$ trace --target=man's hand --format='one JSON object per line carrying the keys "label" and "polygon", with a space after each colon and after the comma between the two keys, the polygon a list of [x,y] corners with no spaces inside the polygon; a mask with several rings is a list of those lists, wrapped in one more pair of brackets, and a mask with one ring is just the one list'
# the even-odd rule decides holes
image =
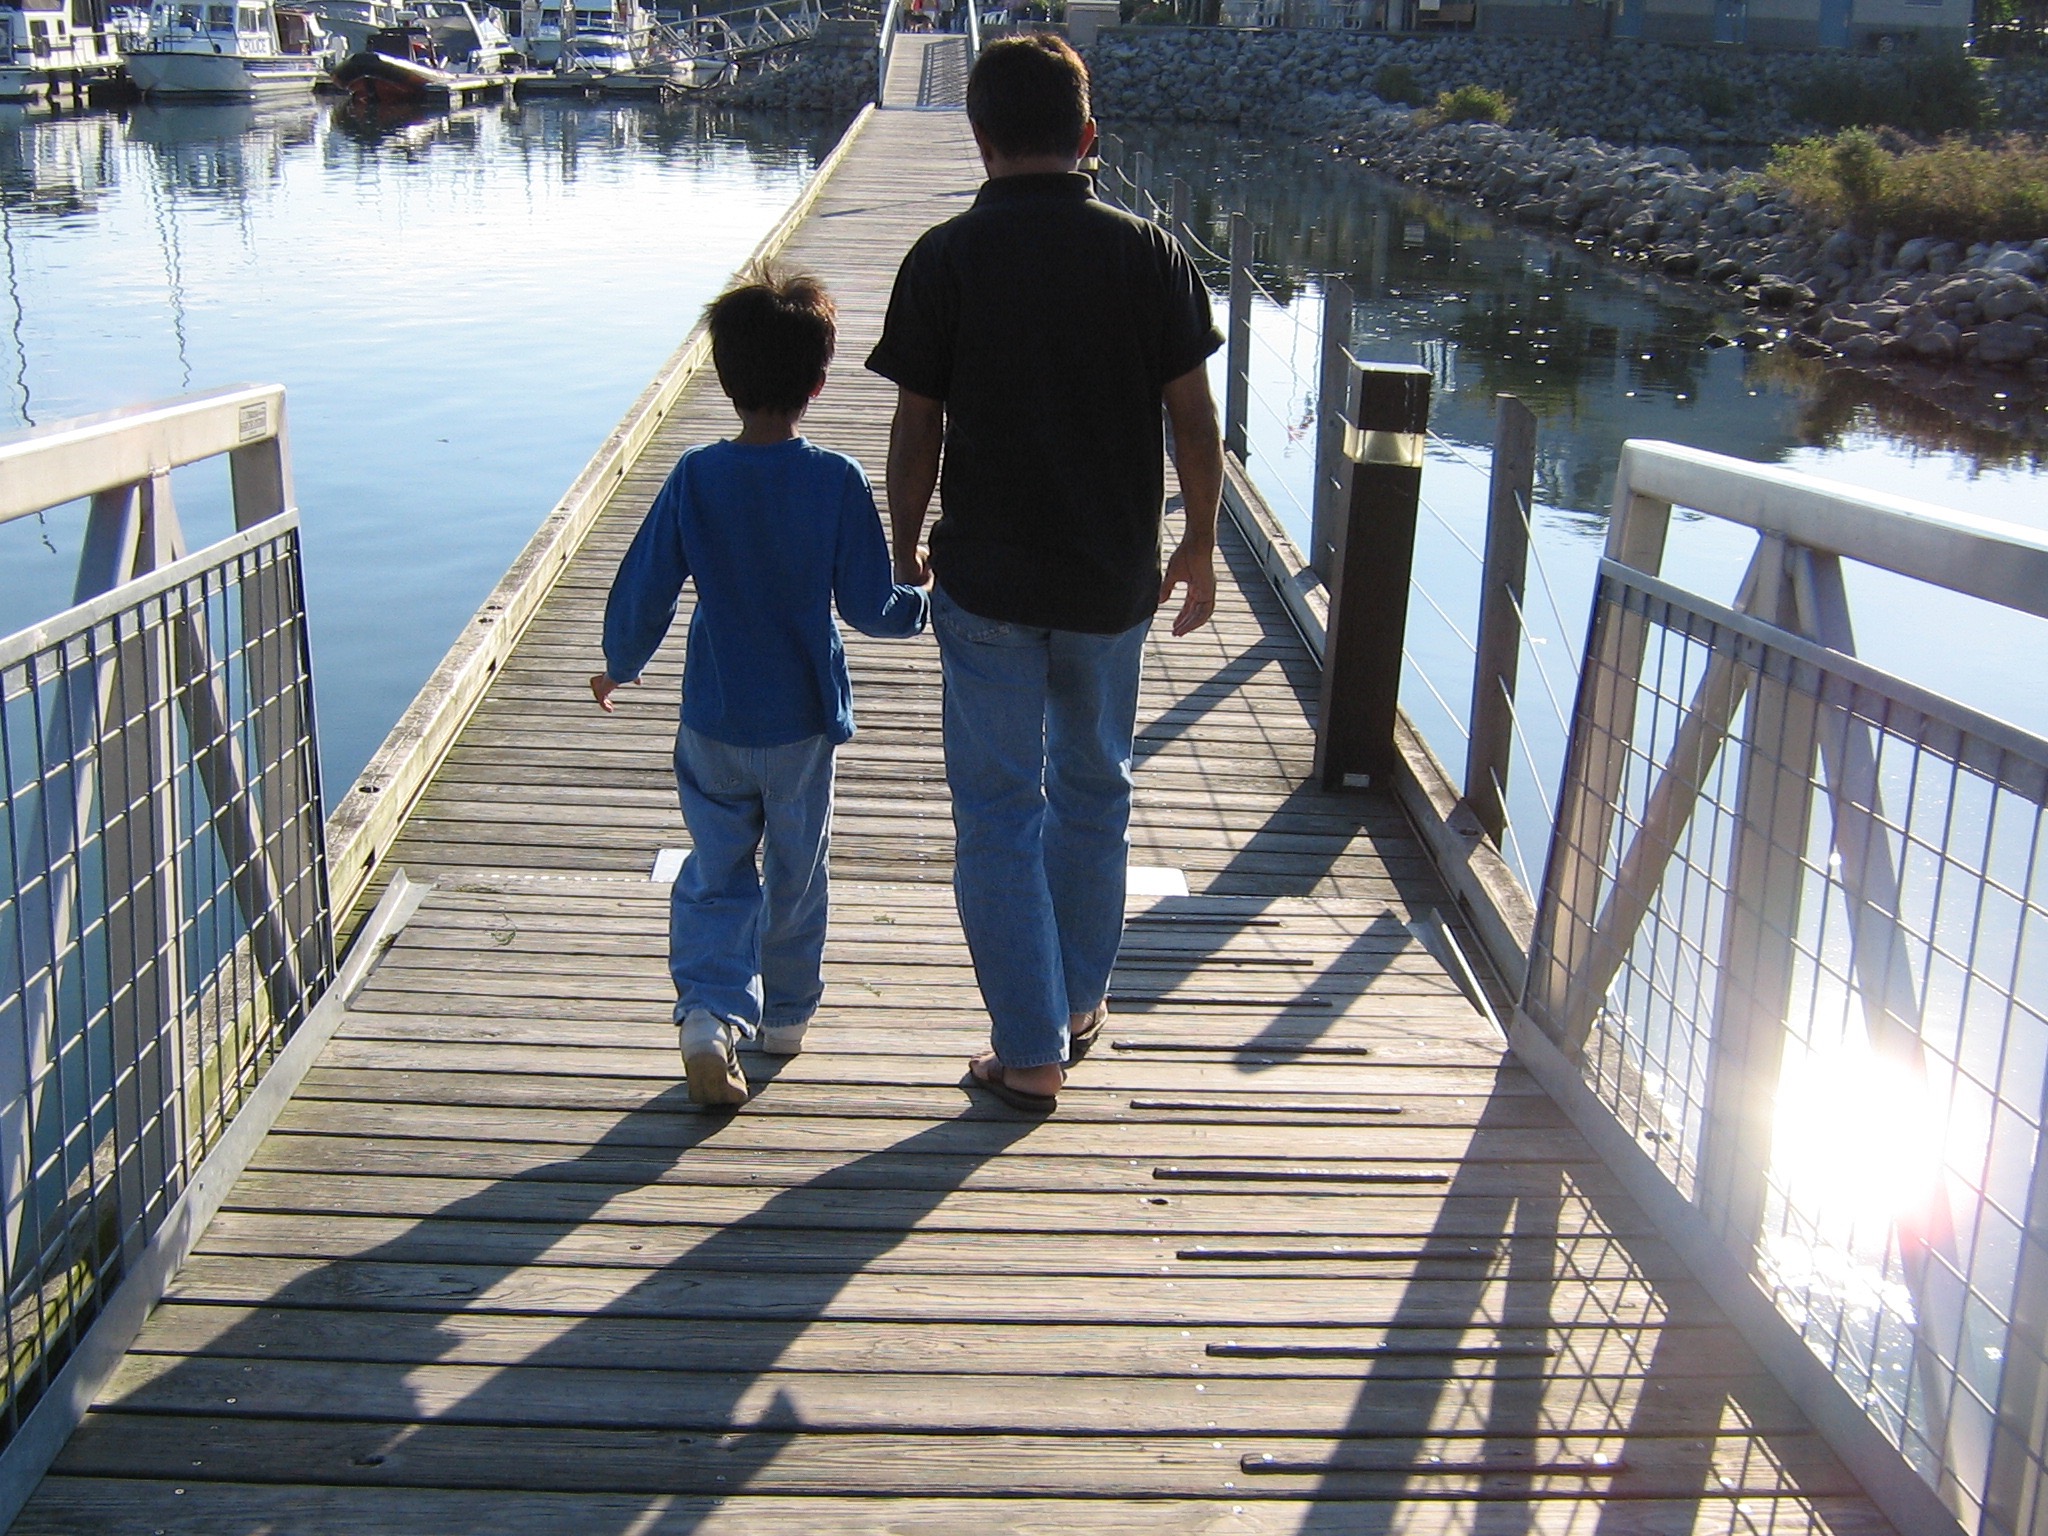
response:
{"label": "man's hand", "polygon": [[893,560],[894,570],[893,579],[899,584],[929,589],[933,580],[929,562],[929,550],[920,543],[908,555],[898,553]]}
{"label": "man's hand", "polygon": [[1159,600],[1164,607],[1177,586],[1185,585],[1187,590],[1172,626],[1174,636],[1184,636],[1207,624],[1214,614],[1216,591],[1213,545],[1199,545],[1184,541],[1167,562]]}
{"label": "man's hand", "polygon": [[596,703],[601,710],[609,714],[614,712],[614,706],[611,701],[612,696],[621,686],[637,686],[637,678],[632,684],[621,684],[614,681],[605,673],[592,675],[589,680],[589,685]]}

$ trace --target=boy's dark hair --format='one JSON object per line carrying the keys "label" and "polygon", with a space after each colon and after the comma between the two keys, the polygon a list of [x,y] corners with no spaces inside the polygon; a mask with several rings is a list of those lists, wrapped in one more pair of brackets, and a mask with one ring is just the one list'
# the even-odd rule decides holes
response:
{"label": "boy's dark hair", "polygon": [[1036,34],[999,40],[984,48],[970,75],[965,99],[969,121],[996,151],[1008,157],[1073,154],[1091,114],[1089,77],[1083,60],[1062,38]]}
{"label": "boy's dark hair", "polygon": [[821,283],[809,276],[758,269],[718,297],[704,311],[711,338],[714,367],[722,389],[738,409],[793,414],[805,407],[818,387],[833,356],[836,342],[836,305]]}

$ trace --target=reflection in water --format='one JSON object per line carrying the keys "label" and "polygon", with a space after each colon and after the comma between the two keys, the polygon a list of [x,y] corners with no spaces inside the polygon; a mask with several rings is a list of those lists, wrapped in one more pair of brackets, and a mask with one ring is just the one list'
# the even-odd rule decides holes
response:
{"label": "reflection in water", "polygon": [[[309,100],[294,104],[193,104],[109,113],[15,113],[0,121],[0,259],[7,261],[6,428],[246,381],[281,381],[289,391],[296,486],[304,517],[326,783],[345,788],[562,489],[800,186],[837,125],[742,118],[695,108],[504,106],[412,119],[362,120]],[[0,633],[52,613],[68,602],[77,556],[76,516],[55,511],[46,548],[34,523],[0,528]],[[180,510],[196,542],[226,526],[225,475],[179,486]]]}
{"label": "reflection in water", "polygon": [[[2012,408],[2014,431],[2001,431],[1889,386],[1800,358],[1740,309],[1592,259],[1575,247],[1505,227],[1294,144],[1270,144],[1191,127],[1114,125],[1130,158],[1148,154],[1155,196],[1179,177],[1206,250],[1196,254],[1221,295],[1229,212],[1245,211],[1257,232],[1248,456],[1254,478],[1304,548],[1313,496],[1316,410],[1328,277],[1343,278],[1356,300],[1348,328],[1352,352],[1367,360],[1423,364],[1433,374],[1432,427],[1402,701],[1454,776],[1461,775],[1490,444],[1498,394],[1519,396],[1539,417],[1528,635],[1511,776],[1509,857],[1532,887],[1541,865],[1592,582],[1621,447],[1629,439],[1664,439],[2039,527],[2048,523],[2035,475],[2048,435],[2048,412]],[[1960,626],[1923,591],[1906,595],[1910,614],[1943,641],[1930,649],[1910,624],[1869,625],[1868,659],[2024,725],[2048,727],[2048,701],[2002,659],[2048,640],[1972,619]],[[1730,598],[1753,539],[1713,520],[1683,519],[1673,536],[1672,572],[1710,598]]]}

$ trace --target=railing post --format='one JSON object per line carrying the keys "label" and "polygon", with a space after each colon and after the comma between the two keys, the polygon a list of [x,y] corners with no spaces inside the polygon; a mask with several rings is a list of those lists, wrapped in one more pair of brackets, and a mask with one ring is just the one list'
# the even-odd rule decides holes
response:
{"label": "railing post", "polygon": [[1319,702],[1315,776],[1324,789],[1361,788],[1383,777],[1393,766],[1404,635],[1432,378],[1428,370],[1412,365],[1375,364],[1358,367],[1354,426],[1347,430],[1346,455],[1350,462],[1347,518],[1335,566]]}
{"label": "railing post", "polygon": [[1225,447],[1242,461],[1248,453],[1247,418],[1248,414],[1250,323],[1252,284],[1253,235],[1249,218],[1243,213],[1231,214],[1229,230],[1230,277],[1225,396]]}
{"label": "railing post", "polygon": [[1515,695],[1520,650],[1536,434],[1535,415],[1513,395],[1498,398],[1468,747],[1464,799],[1487,836],[1499,845],[1506,826],[1505,786],[1510,769]]}
{"label": "railing post", "polygon": [[1177,241],[1184,241],[1192,220],[1190,188],[1185,180],[1175,176],[1169,183],[1169,208],[1170,226],[1169,231]]}
{"label": "railing post", "polygon": [[1332,277],[1324,282],[1321,366],[1317,398],[1317,438],[1309,565],[1327,586],[1334,578],[1336,548],[1340,538],[1346,494],[1344,446],[1348,385],[1352,372],[1349,348],[1355,304],[1352,289],[1345,280]]}
{"label": "railing post", "polygon": [[1133,185],[1133,200],[1132,211],[1142,218],[1151,218],[1154,201],[1150,192],[1152,168],[1150,154],[1140,150],[1131,156],[1131,178]]}

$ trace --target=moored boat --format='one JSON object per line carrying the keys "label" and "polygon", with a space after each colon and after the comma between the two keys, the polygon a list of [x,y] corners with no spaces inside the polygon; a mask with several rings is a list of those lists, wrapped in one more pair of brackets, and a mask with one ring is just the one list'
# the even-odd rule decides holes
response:
{"label": "moored boat", "polygon": [[67,79],[75,88],[83,81],[108,74],[120,63],[118,46],[102,0],[17,0],[0,6],[0,101],[25,101]]}
{"label": "moored boat", "polygon": [[478,13],[461,0],[427,0],[397,25],[372,32],[367,47],[349,56],[334,70],[333,79],[361,106],[380,106],[456,100],[501,86],[513,57],[494,12]]}
{"label": "moored boat", "polygon": [[329,70],[340,50],[307,10],[270,4],[267,0],[158,0],[152,8],[149,34],[144,47],[129,50],[124,58],[132,81],[144,95],[158,98],[201,97],[246,99],[273,92],[306,91]]}

